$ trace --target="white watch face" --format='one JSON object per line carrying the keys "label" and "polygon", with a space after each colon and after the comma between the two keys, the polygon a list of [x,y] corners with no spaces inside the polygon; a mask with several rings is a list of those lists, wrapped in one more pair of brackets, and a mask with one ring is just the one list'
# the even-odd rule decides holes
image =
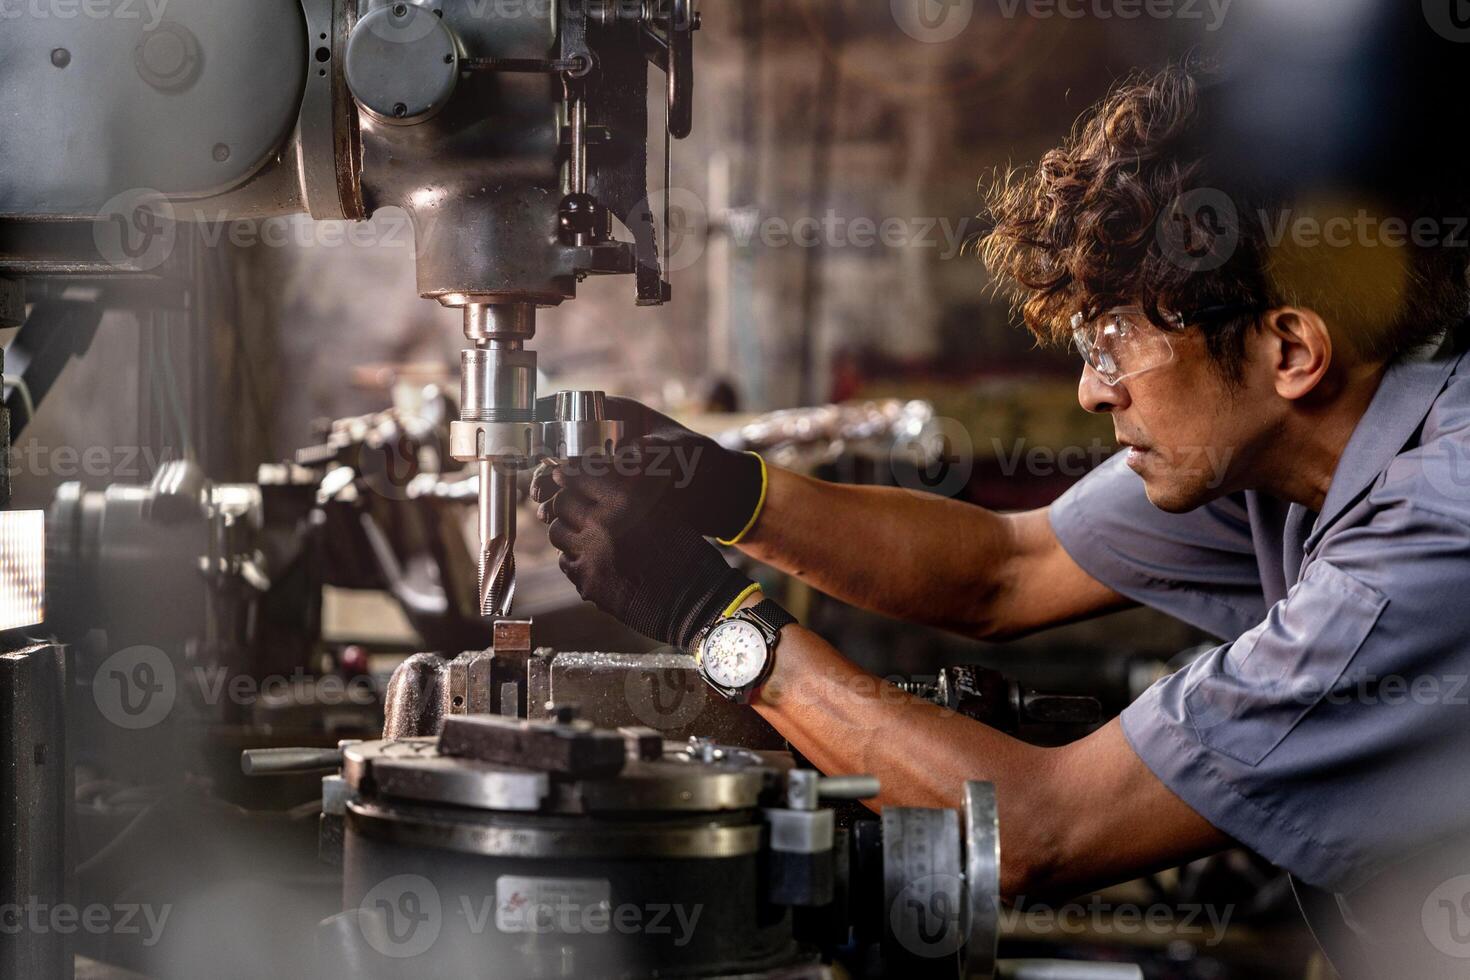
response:
{"label": "white watch face", "polygon": [[765,637],[756,626],[743,620],[730,620],[716,626],[707,636],[702,647],[702,663],[709,678],[722,687],[733,689],[741,689],[757,680],[765,667],[768,653]]}

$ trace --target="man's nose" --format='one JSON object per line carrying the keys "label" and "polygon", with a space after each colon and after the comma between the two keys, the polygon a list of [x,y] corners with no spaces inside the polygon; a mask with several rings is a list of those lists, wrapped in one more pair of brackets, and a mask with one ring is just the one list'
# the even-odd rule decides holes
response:
{"label": "man's nose", "polygon": [[1105,382],[1089,363],[1084,365],[1078,389],[1078,398],[1082,407],[1090,413],[1103,414],[1127,407],[1129,400],[1127,390],[1123,385],[1110,386]]}

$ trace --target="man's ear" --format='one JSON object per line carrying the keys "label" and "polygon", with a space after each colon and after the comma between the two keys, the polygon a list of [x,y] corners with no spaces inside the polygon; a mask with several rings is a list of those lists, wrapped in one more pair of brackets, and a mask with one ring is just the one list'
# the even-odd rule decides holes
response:
{"label": "man's ear", "polygon": [[1298,307],[1283,307],[1268,311],[1262,316],[1258,335],[1265,361],[1271,370],[1275,389],[1282,398],[1296,400],[1303,398],[1319,387],[1332,364],[1334,352],[1332,339],[1325,322],[1314,310]]}

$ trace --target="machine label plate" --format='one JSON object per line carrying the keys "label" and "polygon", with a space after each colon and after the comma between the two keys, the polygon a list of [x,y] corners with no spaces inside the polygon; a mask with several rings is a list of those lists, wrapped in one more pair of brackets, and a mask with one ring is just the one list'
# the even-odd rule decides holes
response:
{"label": "machine label plate", "polygon": [[499,876],[496,885],[496,926],[503,933],[574,934],[605,931],[610,921],[610,882],[605,879],[582,879],[512,876]]}

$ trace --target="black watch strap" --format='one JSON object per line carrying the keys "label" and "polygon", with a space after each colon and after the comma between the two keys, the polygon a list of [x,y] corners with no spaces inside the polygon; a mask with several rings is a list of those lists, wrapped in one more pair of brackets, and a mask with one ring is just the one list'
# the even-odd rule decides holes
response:
{"label": "black watch strap", "polygon": [[798,623],[797,619],[772,599],[767,598],[745,611],[750,615],[755,617],[768,627],[769,631],[773,636],[786,626]]}

